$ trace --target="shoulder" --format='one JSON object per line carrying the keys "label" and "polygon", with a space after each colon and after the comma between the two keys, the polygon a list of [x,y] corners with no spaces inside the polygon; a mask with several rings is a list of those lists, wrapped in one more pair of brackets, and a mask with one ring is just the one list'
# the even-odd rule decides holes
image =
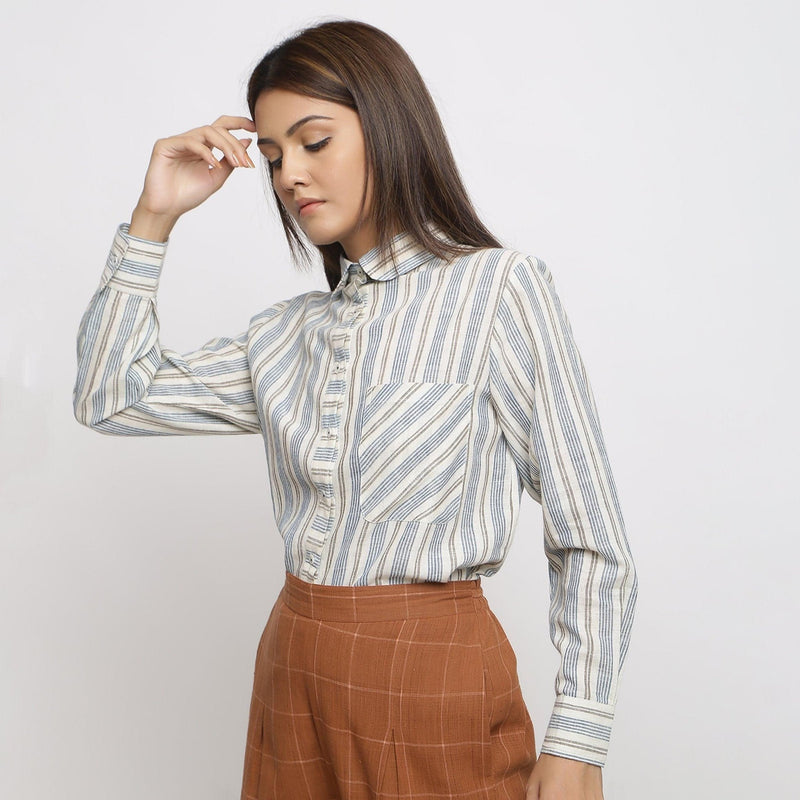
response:
{"label": "shoulder", "polygon": [[554,285],[553,277],[549,268],[543,259],[531,254],[512,248],[501,247],[497,248],[484,248],[473,251],[467,255],[483,268],[492,267],[489,271],[492,279],[501,285],[503,294],[523,290],[552,289]]}
{"label": "shoulder", "polygon": [[328,303],[331,295],[329,291],[312,290],[276,302],[251,316],[249,326],[251,330],[262,327],[270,323],[279,323],[300,314],[304,314],[310,307]]}

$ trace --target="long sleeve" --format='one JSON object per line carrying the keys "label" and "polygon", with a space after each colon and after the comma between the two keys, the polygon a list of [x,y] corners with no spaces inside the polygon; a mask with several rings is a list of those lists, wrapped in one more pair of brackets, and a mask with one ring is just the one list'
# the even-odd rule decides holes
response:
{"label": "long sleeve", "polygon": [[233,434],[261,432],[247,354],[247,330],[236,337],[216,337],[191,353],[181,354],[160,345],[156,293],[168,243],[151,241],[128,235],[129,223],[121,223],[116,230],[99,285],[80,321],[77,343],[77,375],[73,393],[73,409],[78,422],[102,433],[116,435]]}
{"label": "long sleeve", "polygon": [[551,273],[543,261],[529,256],[514,266],[503,289],[490,347],[490,387],[492,401],[524,488],[542,506],[544,541],[550,584],[550,636],[562,659],[555,681],[555,703],[540,751],[603,766],[606,762],[620,674],[628,646],[639,584],[607,455],[593,393],[567,317],[556,291]]}

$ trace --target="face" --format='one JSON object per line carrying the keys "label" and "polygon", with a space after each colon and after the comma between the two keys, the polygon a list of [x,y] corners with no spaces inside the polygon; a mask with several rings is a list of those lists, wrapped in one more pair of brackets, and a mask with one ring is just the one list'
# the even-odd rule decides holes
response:
{"label": "face", "polygon": [[[357,260],[377,243],[375,228],[370,218],[371,181],[363,216],[359,215],[366,170],[365,143],[358,113],[345,106],[279,89],[271,89],[262,93],[256,102],[254,120],[258,134],[258,147],[272,166],[272,181],[279,200],[314,245],[340,242],[349,260]],[[316,202],[301,206],[309,198]]]}

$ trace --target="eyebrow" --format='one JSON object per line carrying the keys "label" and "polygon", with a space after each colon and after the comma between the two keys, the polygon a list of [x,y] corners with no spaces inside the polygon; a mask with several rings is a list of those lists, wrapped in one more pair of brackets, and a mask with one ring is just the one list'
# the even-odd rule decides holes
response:
{"label": "eyebrow", "polygon": [[[309,115],[292,124],[286,132],[286,136],[289,137],[300,127],[307,122],[317,119],[324,119],[328,120],[333,118],[327,116],[319,115]],[[274,140],[268,137],[264,137],[257,140],[257,145],[264,144],[275,144]]]}

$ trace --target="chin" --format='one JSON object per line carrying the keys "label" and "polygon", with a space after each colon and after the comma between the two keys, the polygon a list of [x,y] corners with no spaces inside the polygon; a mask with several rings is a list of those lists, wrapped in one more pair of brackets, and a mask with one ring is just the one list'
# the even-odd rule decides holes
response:
{"label": "chin", "polygon": [[316,235],[309,234],[308,232],[304,232],[307,238],[313,245],[318,247],[335,243],[339,241],[338,237],[334,236]]}
{"label": "chin", "polygon": [[329,245],[338,242],[341,238],[341,232],[337,231],[326,230],[321,226],[318,228],[314,226],[305,227],[307,226],[299,225],[306,237],[313,245],[318,246]]}

